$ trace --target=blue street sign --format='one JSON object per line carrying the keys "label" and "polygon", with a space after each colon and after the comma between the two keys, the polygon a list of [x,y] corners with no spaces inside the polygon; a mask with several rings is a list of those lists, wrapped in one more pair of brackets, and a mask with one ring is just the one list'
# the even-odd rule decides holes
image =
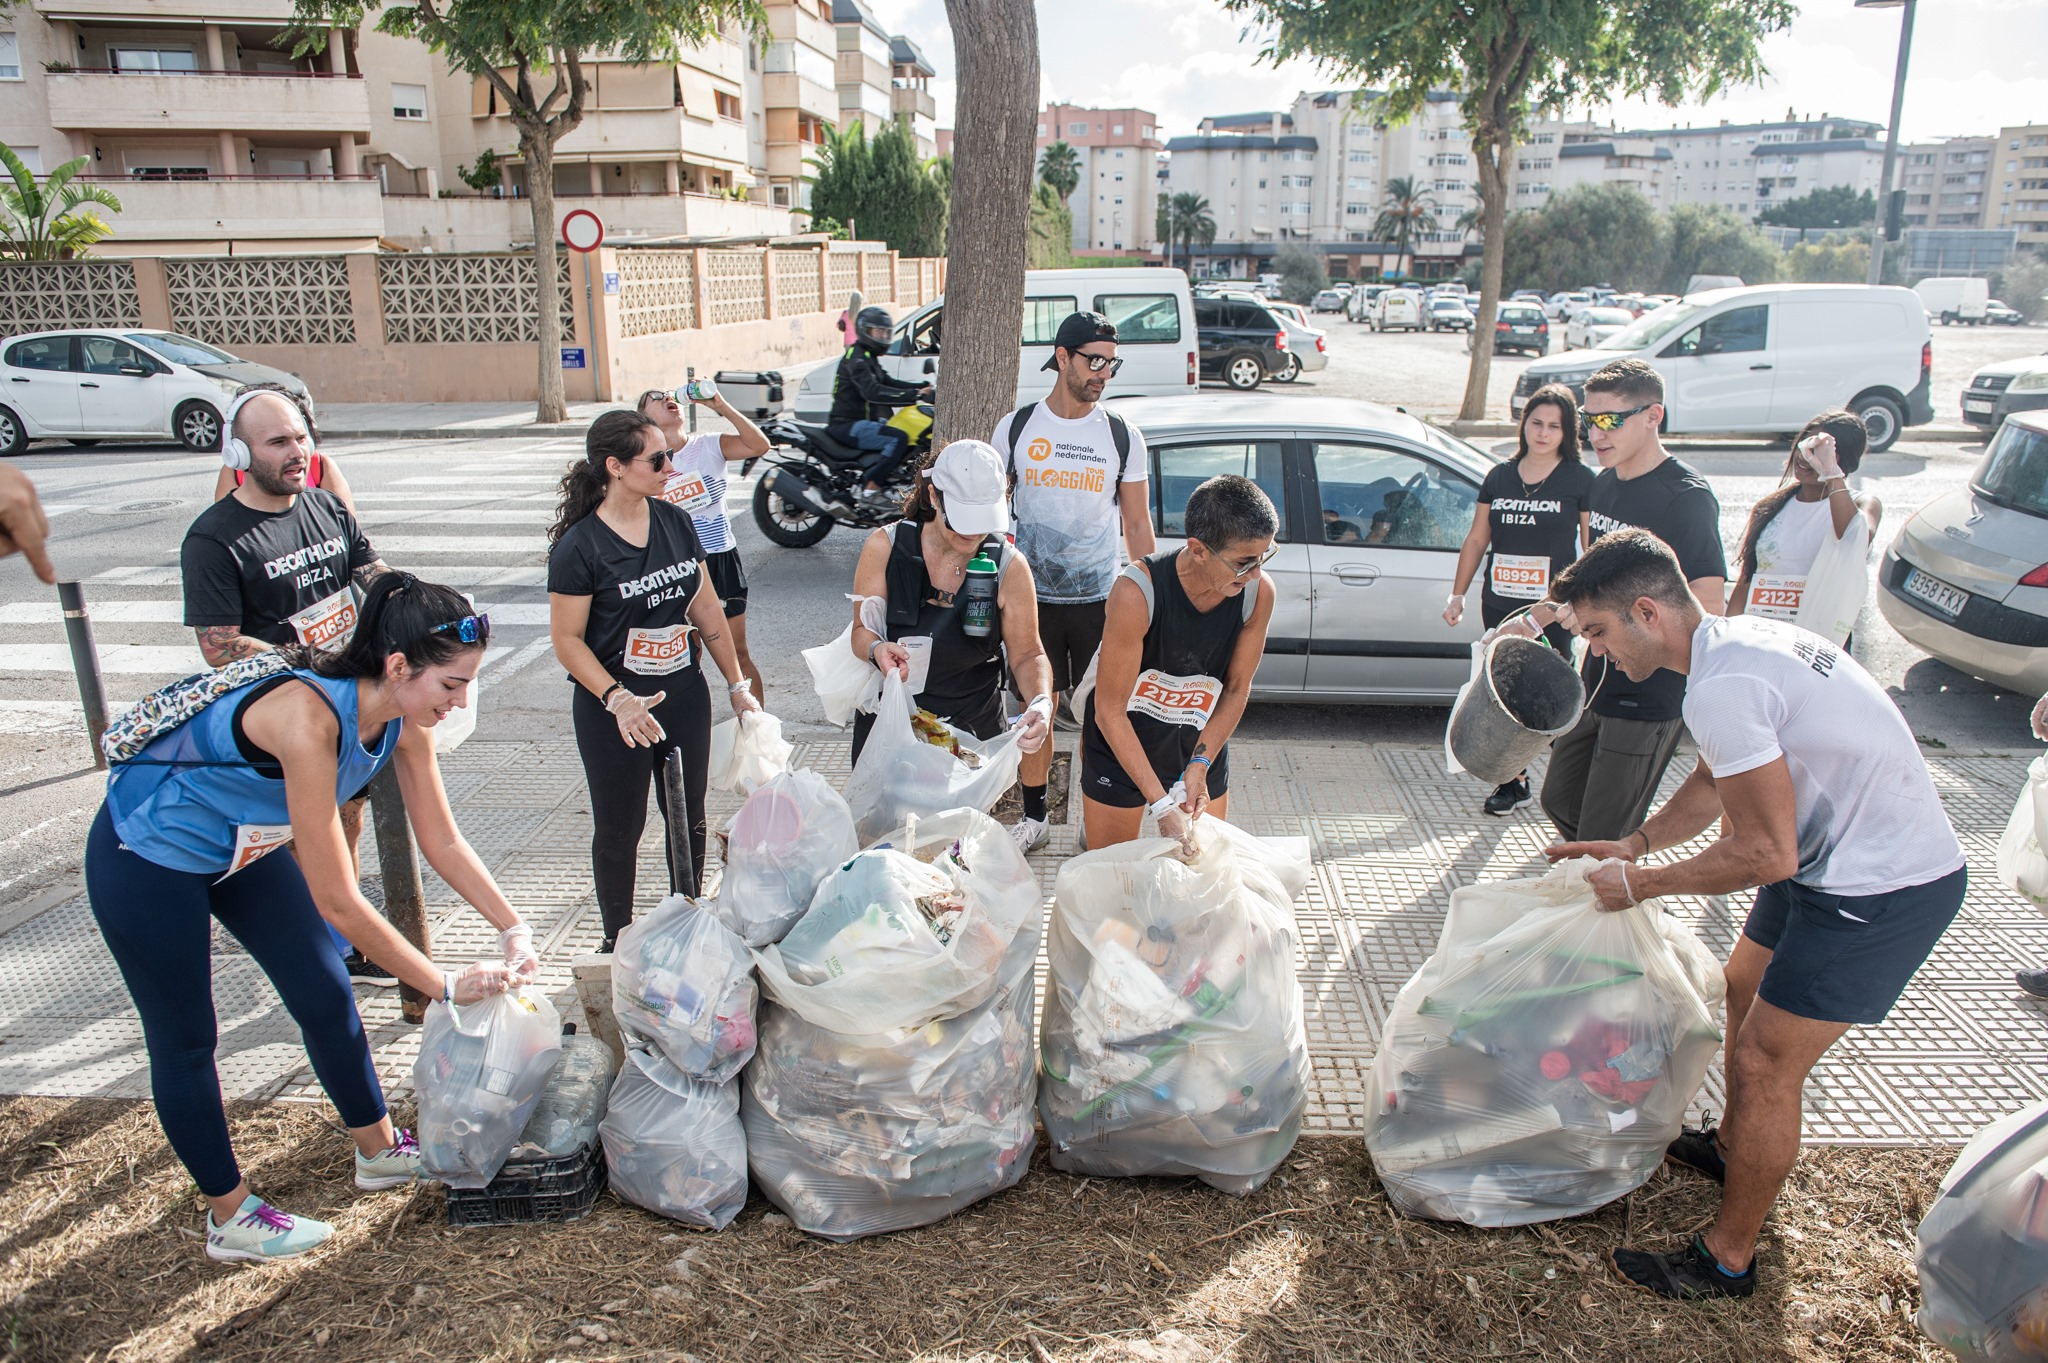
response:
{"label": "blue street sign", "polygon": [[606,271],[604,275],[604,282],[603,293],[608,296],[614,296],[620,294],[620,272]]}
{"label": "blue street sign", "polygon": [[578,347],[562,347],[561,352],[561,368],[566,369],[583,369],[587,367],[586,352],[584,348]]}

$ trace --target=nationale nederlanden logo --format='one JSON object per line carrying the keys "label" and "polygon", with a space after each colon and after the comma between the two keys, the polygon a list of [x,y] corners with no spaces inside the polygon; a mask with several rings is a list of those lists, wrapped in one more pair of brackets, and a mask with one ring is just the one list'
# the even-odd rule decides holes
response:
{"label": "nationale nederlanden logo", "polygon": [[1027,454],[1030,459],[1036,462],[1042,462],[1049,458],[1052,452],[1052,445],[1049,439],[1044,437],[1040,437],[1032,440],[1027,448]]}

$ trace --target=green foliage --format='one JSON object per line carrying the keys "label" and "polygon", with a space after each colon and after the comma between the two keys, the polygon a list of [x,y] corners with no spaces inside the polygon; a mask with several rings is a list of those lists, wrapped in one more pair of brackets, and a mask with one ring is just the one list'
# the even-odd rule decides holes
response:
{"label": "green foliage", "polygon": [[1554,196],[1539,210],[1515,214],[1506,220],[1503,291],[1538,287],[1547,293],[1603,281],[1623,290],[1656,291],[1664,259],[1659,215],[1646,197],[1632,187],[1609,184],[1584,184]]}
{"label": "green foliage", "polygon": [[2048,255],[2023,251],[2012,262],[1993,275],[1990,281],[1994,295],[2031,323],[2048,319],[2048,286]]}
{"label": "green foliage", "polygon": [[813,213],[809,219],[808,233],[820,235],[836,240],[848,240],[850,235],[845,225],[834,218]]}
{"label": "green foliage", "polygon": [[1321,258],[1301,244],[1289,243],[1278,250],[1274,258],[1274,269],[1281,277],[1281,293],[1287,300],[1306,305],[1311,302],[1315,294],[1330,285]]}
{"label": "green foliage", "polygon": [[1862,283],[1868,278],[1869,248],[1868,243],[1831,237],[1823,241],[1798,243],[1787,251],[1783,260],[1783,276],[1790,281],[1816,283]]}
{"label": "green foliage", "polygon": [[1027,245],[1027,266],[1032,269],[1061,268],[1073,265],[1072,242],[1073,222],[1071,212],[1054,185],[1042,179],[1034,185],[1029,214],[1029,233]]}
{"label": "green foliage", "polygon": [[1664,260],[1658,292],[1681,293],[1695,274],[1733,275],[1752,285],[1776,281],[1783,255],[1755,228],[1721,205],[1679,204],[1672,209],[1661,226]]}
{"label": "green foliage", "polygon": [[882,241],[906,256],[944,255],[951,172],[950,160],[920,163],[911,131],[902,123],[891,123],[870,140],[859,123],[840,133],[828,129],[820,171],[811,195],[812,213],[850,224],[861,240]]}
{"label": "green foliage", "polygon": [[1833,229],[1869,226],[1875,220],[1876,201],[1869,189],[1858,193],[1845,186],[1832,186],[1817,189],[1804,196],[1775,203],[1758,214],[1757,221],[1763,225],[1808,229]]}
{"label": "green foliage", "polygon": [[501,170],[495,149],[485,148],[473,164],[460,166],[457,173],[466,185],[480,193],[489,193],[501,187]]}
{"label": "green foliage", "polygon": [[1437,203],[1414,177],[1393,177],[1387,181],[1381,209],[1375,218],[1372,233],[1376,240],[1397,245],[1397,262],[1409,257],[1414,238],[1419,234],[1438,231]]}
{"label": "green foliage", "polygon": [[1181,248],[1182,265],[1185,269],[1195,243],[1206,245],[1215,242],[1216,223],[1207,198],[1191,192],[1181,192],[1161,201],[1157,221],[1162,240],[1168,245],[1169,264],[1173,246],[1177,241]]}
{"label": "green foliage", "polygon": [[84,254],[91,245],[112,236],[112,228],[95,212],[95,206],[121,212],[121,201],[105,186],[78,182],[77,178],[90,161],[82,156],[61,164],[40,182],[11,147],[0,143],[0,167],[4,167],[9,182],[0,183],[0,248],[20,260],[49,261],[68,259]]}
{"label": "green foliage", "polygon": [[1061,138],[1048,144],[1041,153],[1038,165],[1038,180],[1053,189],[1060,200],[1064,201],[1072,195],[1080,183],[1080,160],[1078,150]]}

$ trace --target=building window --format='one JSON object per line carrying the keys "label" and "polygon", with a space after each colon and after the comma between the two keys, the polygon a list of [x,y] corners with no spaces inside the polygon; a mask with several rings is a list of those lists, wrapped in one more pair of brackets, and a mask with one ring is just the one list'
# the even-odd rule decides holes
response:
{"label": "building window", "polygon": [[818,117],[808,114],[799,114],[798,123],[799,142],[813,144],[821,144],[825,141],[824,124]]}
{"label": "building window", "polygon": [[426,86],[422,85],[393,83],[391,87],[392,112],[393,118],[401,120],[422,121],[427,118]]}
{"label": "building window", "polygon": [[1371,164],[1372,156],[1370,151],[1360,150],[1353,150],[1348,153],[1348,163],[1356,165]]}
{"label": "building window", "polygon": [[1371,215],[1373,211],[1371,205],[1355,203],[1345,204],[1345,216],[1350,217],[1363,217]]}
{"label": "building window", "polygon": [[1124,125],[1120,123],[1112,125],[1111,131],[1113,135],[1120,136],[1124,134]]}
{"label": "building window", "polygon": [[1037,135],[1041,137],[1046,136],[1047,126],[1044,122],[1037,123]]}
{"label": "building window", "polygon": [[738,122],[741,118],[741,102],[739,96],[723,91],[715,91],[716,113],[721,118]]}
{"label": "building window", "polygon": [[1151,140],[1155,135],[1155,129],[1150,126],[1143,126],[1140,130],[1140,135],[1143,140]]}
{"label": "building window", "polygon": [[190,48],[170,49],[144,48],[111,48],[110,59],[115,70],[125,72],[191,72],[197,69],[194,53]]}
{"label": "building window", "polygon": [[20,80],[22,76],[19,60],[18,35],[12,32],[0,33],[0,80]]}
{"label": "building window", "polygon": [[1068,124],[1068,136],[1082,136],[1087,134],[1090,126],[1085,122],[1073,122]]}

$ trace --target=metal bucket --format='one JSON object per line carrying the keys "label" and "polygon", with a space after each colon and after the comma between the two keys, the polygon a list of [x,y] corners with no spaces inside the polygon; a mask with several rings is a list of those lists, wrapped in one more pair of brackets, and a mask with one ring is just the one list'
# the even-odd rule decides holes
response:
{"label": "metal bucket", "polygon": [[1512,780],[1558,736],[1570,730],[1579,720],[1585,701],[1584,687],[1569,660],[1534,640],[1514,635],[1500,635],[1488,646],[1479,678],[1468,688],[1449,719],[1449,748],[1468,772],[1496,786]]}

